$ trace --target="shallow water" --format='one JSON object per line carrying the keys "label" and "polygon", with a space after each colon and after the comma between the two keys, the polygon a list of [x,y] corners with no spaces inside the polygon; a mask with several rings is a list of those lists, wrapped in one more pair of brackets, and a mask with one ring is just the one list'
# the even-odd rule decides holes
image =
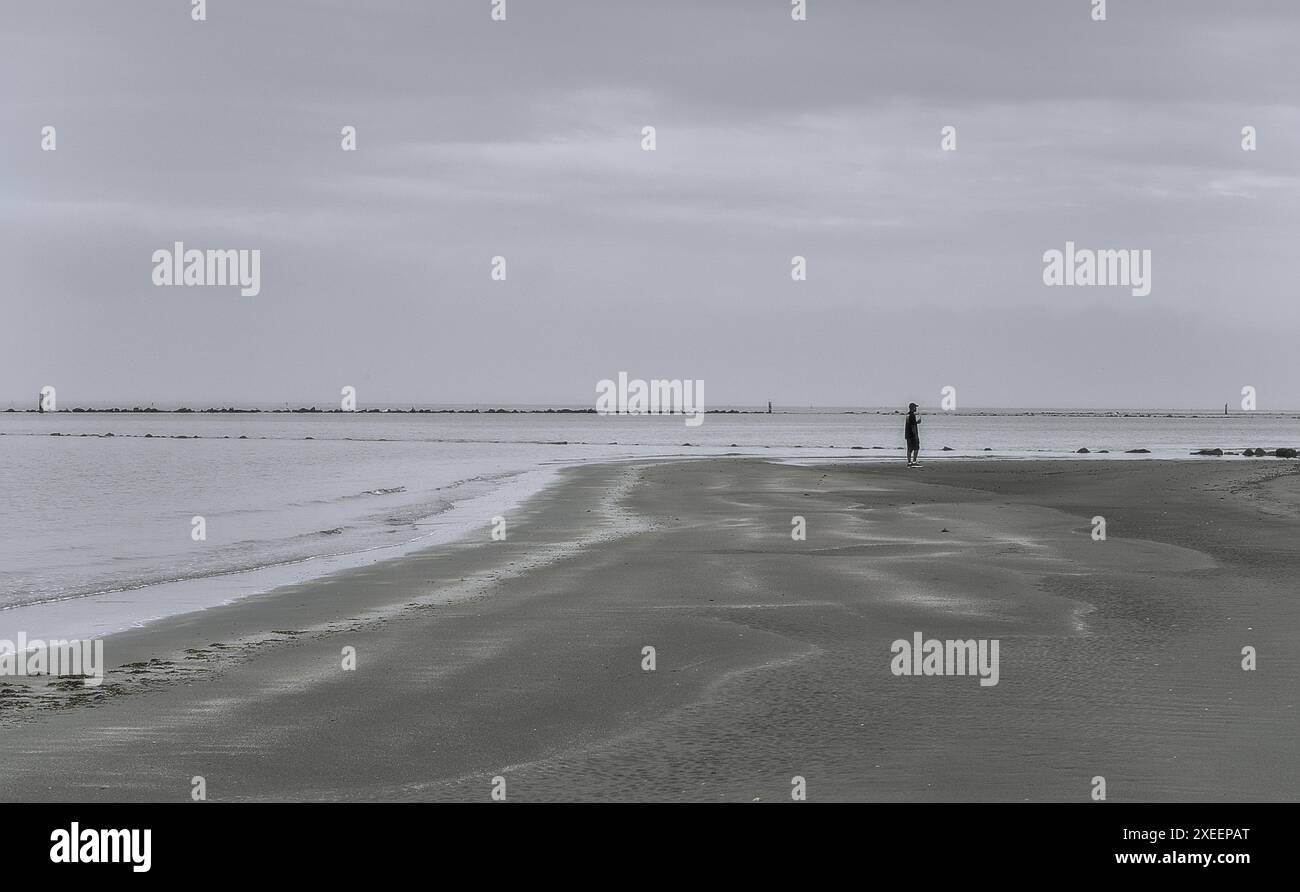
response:
{"label": "shallow water", "polygon": [[[488,536],[493,516],[502,515],[552,479],[555,470],[570,463],[650,456],[740,454],[789,459],[899,460],[903,416],[868,410],[709,415],[699,427],[688,427],[682,417],[606,417],[589,414],[346,414],[0,413],[0,453],[6,472],[0,479],[0,567],[0,634],[35,624],[33,609],[14,614],[10,608],[44,604],[63,630],[76,626],[79,599],[98,598],[96,631],[217,603],[340,568],[467,535]],[[1087,446],[1092,460],[1185,457],[1192,448],[1298,445],[1300,420],[1296,414],[978,413],[923,415],[923,454],[927,461],[945,457],[1075,457],[1075,449]],[[203,517],[206,539],[194,539],[194,517]],[[123,609],[103,613],[108,596]],[[1123,455],[1132,448],[1150,448],[1150,455]]]}

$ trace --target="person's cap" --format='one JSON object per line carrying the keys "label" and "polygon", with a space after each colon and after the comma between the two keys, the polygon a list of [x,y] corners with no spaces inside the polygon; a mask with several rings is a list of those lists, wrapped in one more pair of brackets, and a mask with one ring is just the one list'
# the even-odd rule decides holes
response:
{"label": "person's cap", "polygon": [[911,403],[910,402],[909,407],[910,410],[914,410],[918,407],[916,403]]}

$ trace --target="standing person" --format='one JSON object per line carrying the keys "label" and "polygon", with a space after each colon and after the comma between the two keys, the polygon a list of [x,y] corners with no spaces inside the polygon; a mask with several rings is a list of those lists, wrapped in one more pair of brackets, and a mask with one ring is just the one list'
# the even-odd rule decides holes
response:
{"label": "standing person", "polygon": [[919,431],[919,420],[916,415],[917,404],[910,402],[908,415],[905,424],[905,434],[907,454],[907,467],[919,467],[919,450],[920,446]]}

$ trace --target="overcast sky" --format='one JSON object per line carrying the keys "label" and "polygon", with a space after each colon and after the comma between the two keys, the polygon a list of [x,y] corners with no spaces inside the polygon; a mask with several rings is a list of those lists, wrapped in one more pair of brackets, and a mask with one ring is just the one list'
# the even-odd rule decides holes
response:
{"label": "overcast sky", "polygon": [[[1257,387],[1260,409],[1300,408],[1295,260],[1300,242],[1300,2],[1109,2],[1105,23],[1091,20],[1091,0],[1000,2],[809,0],[807,22],[792,22],[788,0],[507,0],[507,22],[491,21],[491,0],[425,2],[209,0],[207,22],[191,21],[189,0],[5,0],[0,38],[0,404],[33,405],[40,386],[56,385],[61,407],[93,403],[337,403],[342,385],[356,386],[360,403],[593,404],[599,378],[703,378],[709,404],[936,405],[944,385],[957,388],[959,406],[1236,407],[1244,384]],[[154,287],[152,253],[178,240],[193,248],[259,248],[263,289],[253,298],[230,288]],[[1070,241],[1087,248],[1150,249],[1153,290],[1044,286],[1042,253]],[[791,256],[807,257],[808,281],[791,281]],[[492,256],[507,257],[508,280],[490,280]],[[356,126],[358,151],[341,151],[342,126]],[[957,127],[957,151],[940,151],[943,126]],[[42,126],[57,127],[57,151],[41,151]],[[1257,127],[1258,151],[1241,150],[1244,125]],[[657,151],[641,150],[644,125],[657,127]]]}

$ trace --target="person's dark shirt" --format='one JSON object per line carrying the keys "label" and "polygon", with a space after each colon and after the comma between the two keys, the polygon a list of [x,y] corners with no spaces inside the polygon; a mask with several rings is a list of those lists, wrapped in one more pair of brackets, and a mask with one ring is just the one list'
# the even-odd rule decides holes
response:
{"label": "person's dark shirt", "polygon": [[905,426],[905,436],[908,441],[919,441],[919,429],[918,420],[913,412],[909,412]]}

